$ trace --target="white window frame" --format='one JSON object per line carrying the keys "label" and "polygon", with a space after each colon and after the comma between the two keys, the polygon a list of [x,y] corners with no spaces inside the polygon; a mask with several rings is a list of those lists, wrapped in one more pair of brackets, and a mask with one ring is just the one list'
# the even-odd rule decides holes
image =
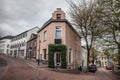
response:
{"label": "white window frame", "polygon": [[[72,48],[69,48],[69,51],[68,51],[68,62],[69,64],[73,62],[73,51]],[[70,51],[71,51],[71,56],[70,56]],[[71,58],[70,58],[71,57]],[[71,60],[70,60],[71,59]]]}
{"label": "white window frame", "polygon": [[[55,39],[61,39],[62,37],[62,27],[60,26],[56,26],[55,29]],[[61,32],[61,36],[60,37],[56,37],[56,30],[57,32],[56,27],[60,27]]]}
{"label": "white window frame", "polygon": [[43,37],[44,42],[47,38],[47,31],[44,31],[43,36]]}

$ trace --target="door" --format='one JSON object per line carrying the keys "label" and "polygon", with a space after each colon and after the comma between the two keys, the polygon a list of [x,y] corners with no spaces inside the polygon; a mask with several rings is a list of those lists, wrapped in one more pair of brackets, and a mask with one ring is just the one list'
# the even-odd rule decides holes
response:
{"label": "door", "polygon": [[61,56],[60,52],[55,52],[54,55],[54,60],[55,66],[61,66]]}

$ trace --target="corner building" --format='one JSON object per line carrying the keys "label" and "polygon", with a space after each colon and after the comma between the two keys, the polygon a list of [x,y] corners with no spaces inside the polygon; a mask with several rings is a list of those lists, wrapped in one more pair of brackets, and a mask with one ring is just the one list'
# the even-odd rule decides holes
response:
{"label": "corner building", "polygon": [[[81,65],[81,38],[80,36],[68,21],[65,17],[65,13],[60,9],[62,8],[57,8],[57,10],[52,13],[52,17],[39,29],[38,34],[38,38],[37,43],[38,41],[37,45],[38,57],[42,62],[42,63],[47,64],[48,62],[48,53],[49,55],[48,49],[48,45],[51,44],[63,44],[67,46],[66,57],[67,68],[72,68],[70,69],[77,68]],[[54,65],[56,66],[57,63],[57,66],[61,66],[61,58],[62,58],[60,54],[58,53],[60,52],[55,52],[54,55]]]}

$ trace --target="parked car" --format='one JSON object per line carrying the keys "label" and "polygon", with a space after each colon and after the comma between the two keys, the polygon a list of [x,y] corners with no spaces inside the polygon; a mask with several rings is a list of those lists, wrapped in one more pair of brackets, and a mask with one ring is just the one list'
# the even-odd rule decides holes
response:
{"label": "parked car", "polygon": [[106,66],[107,71],[108,70],[112,70],[112,66]]}
{"label": "parked car", "polygon": [[93,64],[89,66],[89,72],[96,72],[97,70],[97,68],[95,64]]}

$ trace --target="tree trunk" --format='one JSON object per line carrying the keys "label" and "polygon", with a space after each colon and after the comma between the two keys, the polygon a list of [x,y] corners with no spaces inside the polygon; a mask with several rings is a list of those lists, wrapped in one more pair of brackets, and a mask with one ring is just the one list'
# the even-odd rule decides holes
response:
{"label": "tree trunk", "polygon": [[90,51],[91,50],[87,49],[87,73],[89,70],[89,61]]}
{"label": "tree trunk", "polygon": [[120,66],[120,42],[118,45],[118,63]]}

